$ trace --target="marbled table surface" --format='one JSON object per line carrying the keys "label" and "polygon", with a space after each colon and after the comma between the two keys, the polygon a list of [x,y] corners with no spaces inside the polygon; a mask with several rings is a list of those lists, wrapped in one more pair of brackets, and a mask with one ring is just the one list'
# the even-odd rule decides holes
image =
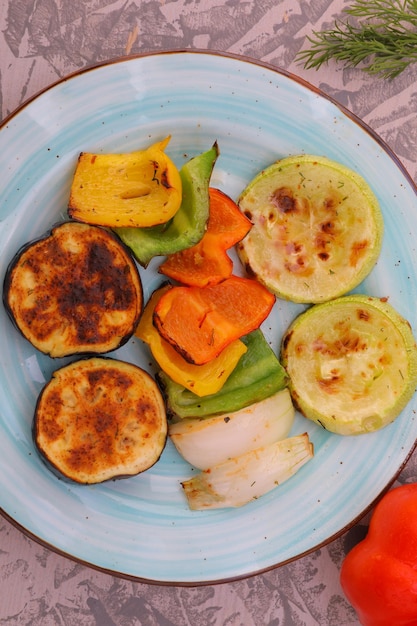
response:
{"label": "marbled table surface", "polygon": [[[348,3],[340,0],[162,0],[0,0],[0,114],[3,119],[28,98],[62,77],[96,63],[141,52],[164,49],[202,48],[236,53],[265,61],[299,75],[334,98],[360,117],[381,136],[396,153],[413,178],[417,181],[417,67],[411,67],[392,82],[369,76],[358,70],[347,70],[333,63],[316,71],[307,71],[295,61],[296,54],[305,44],[305,36],[330,24]],[[278,569],[231,583],[196,587],[161,586],[125,580],[93,569],[56,554],[29,538],[4,518],[0,517],[0,624],[10,626],[345,626],[359,624],[353,609],[346,600],[339,584],[339,570],[345,554],[364,535],[368,518],[325,547]],[[417,456],[415,452],[398,478],[399,484],[417,480]]]}

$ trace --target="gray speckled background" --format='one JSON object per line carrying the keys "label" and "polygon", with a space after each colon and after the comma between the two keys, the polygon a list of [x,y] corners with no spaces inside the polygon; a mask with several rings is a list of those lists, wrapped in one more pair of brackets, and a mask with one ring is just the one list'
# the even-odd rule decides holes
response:
{"label": "gray speckled background", "polygon": [[[88,65],[137,52],[164,49],[199,48],[233,52],[270,62],[300,75],[346,106],[365,121],[385,139],[405,165],[413,178],[417,181],[417,67],[412,67],[392,82],[370,77],[357,70],[346,70],[332,63],[318,71],[306,71],[294,61],[296,53],[306,44],[304,36],[330,24],[347,3],[342,0],[281,0],[0,0],[0,110],[3,118],[31,96],[60,78]],[[338,574],[343,557],[352,545],[364,536],[367,519],[324,548],[279,569],[233,583],[198,587],[159,586],[126,581],[75,563],[41,546],[24,535],[5,519],[0,518],[0,625],[15,626],[346,626],[358,624],[354,611],[346,601],[339,585]],[[417,455],[413,456],[399,477],[400,484],[417,480]]]}

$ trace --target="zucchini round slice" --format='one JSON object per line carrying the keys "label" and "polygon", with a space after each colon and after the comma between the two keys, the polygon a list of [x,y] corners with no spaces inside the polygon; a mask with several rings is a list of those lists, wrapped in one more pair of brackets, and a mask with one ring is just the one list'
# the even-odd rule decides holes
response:
{"label": "zucchini round slice", "polygon": [[100,227],[73,222],[65,222],[56,226],[40,239],[26,244],[15,256],[7,270],[3,288],[3,302],[12,320],[26,339],[42,352],[54,357],[91,353],[106,353],[119,347],[131,337],[135,330],[143,308],[143,298],[141,281],[137,267],[128,250],[114,234]]}
{"label": "zucchini round slice", "polygon": [[248,273],[252,274],[278,297],[300,303],[319,303],[343,295],[359,284],[372,269],[380,253],[383,235],[383,220],[377,199],[367,183],[361,176],[343,165],[323,157],[308,155],[302,155],[285,158],[273,164],[258,174],[241,194],[238,202],[242,211],[254,224],[247,235],[237,246],[237,252]]}
{"label": "zucchini round slice", "polygon": [[281,349],[281,361],[290,378],[289,387],[295,405],[305,416],[328,430],[341,435],[353,435],[375,431],[391,423],[411,399],[417,384],[417,347],[410,325],[386,300],[364,295],[348,295],[330,302],[315,305],[297,317],[284,334]]}
{"label": "zucchini round slice", "polygon": [[57,474],[76,482],[86,484],[103,482],[110,479],[127,477],[143,472],[156,463],[165,447],[167,435],[167,422],[164,402],[158,387],[151,376],[136,365],[105,357],[92,357],[76,361],[55,371],[51,379],[44,387],[38,399],[33,422],[33,436],[36,447],[43,459]]}

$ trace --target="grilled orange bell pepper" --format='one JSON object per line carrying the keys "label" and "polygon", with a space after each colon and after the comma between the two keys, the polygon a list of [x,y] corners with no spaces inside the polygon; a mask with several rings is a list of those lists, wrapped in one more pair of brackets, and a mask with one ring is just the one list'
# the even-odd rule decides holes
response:
{"label": "grilled orange bell pepper", "polygon": [[251,222],[240,210],[233,200],[223,192],[215,188],[209,188],[210,205],[207,229],[201,240],[195,245],[189,248],[168,256],[165,262],[160,265],[159,272],[185,285],[203,287],[210,284],[215,284],[220,282],[231,275],[233,270],[233,262],[226,251],[244,238],[252,226]]}
{"label": "grilled orange bell pepper", "polygon": [[201,287],[179,286],[173,287],[162,296],[154,309],[153,322],[160,333],[188,362],[198,365],[206,363],[218,356],[223,349],[233,341],[259,327],[269,314],[275,301],[275,296],[257,281],[233,275],[218,284]]}
{"label": "grilled orange bell pepper", "polygon": [[371,519],[367,536],[350,551],[343,562],[340,576],[341,584],[347,598],[356,610],[361,624],[365,626],[417,626],[417,484],[407,484],[393,489],[383,496],[375,508]]}
{"label": "grilled orange bell pepper", "polygon": [[153,324],[153,312],[162,295],[171,288],[168,284],[154,291],[143,312],[138,326],[134,334],[148,344],[153,356],[160,367],[172,380],[193,392],[200,397],[210,395],[219,392],[230,375],[235,368],[242,355],[247,351],[246,345],[238,339],[226,347],[215,359],[204,365],[194,365],[187,362],[175,349],[171,344],[164,340]]}

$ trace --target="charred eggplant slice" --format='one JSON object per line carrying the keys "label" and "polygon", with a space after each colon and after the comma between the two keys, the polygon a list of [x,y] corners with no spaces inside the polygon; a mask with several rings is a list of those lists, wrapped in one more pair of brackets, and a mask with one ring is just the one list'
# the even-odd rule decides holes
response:
{"label": "charred eggplant slice", "polygon": [[51,379],[44,387],[38,399],[33,422],[33,436],[36,448],[47,465],[57,474],[77,483],[91,484],[138,474],[150,468],[159,458],[165,446],[167,437],[167,421],[163,398],[155,381],[149,374],[136,365],[106,357],[91,357],[78,360],[55,371]]}
{"label": "charred eggplant slice", "polygon": [[127,249],[115,234],[101,227],[73,222],[63,222],[55,227],[43,237],[27,244],[18,252],[8,267],[3,288],[3,302],[12,320],[26,339],[42,352],[54,358],[77,354],[106,353],[123,345],[133,335],[143,308],[143,296],[140,276],[135,262]]}

